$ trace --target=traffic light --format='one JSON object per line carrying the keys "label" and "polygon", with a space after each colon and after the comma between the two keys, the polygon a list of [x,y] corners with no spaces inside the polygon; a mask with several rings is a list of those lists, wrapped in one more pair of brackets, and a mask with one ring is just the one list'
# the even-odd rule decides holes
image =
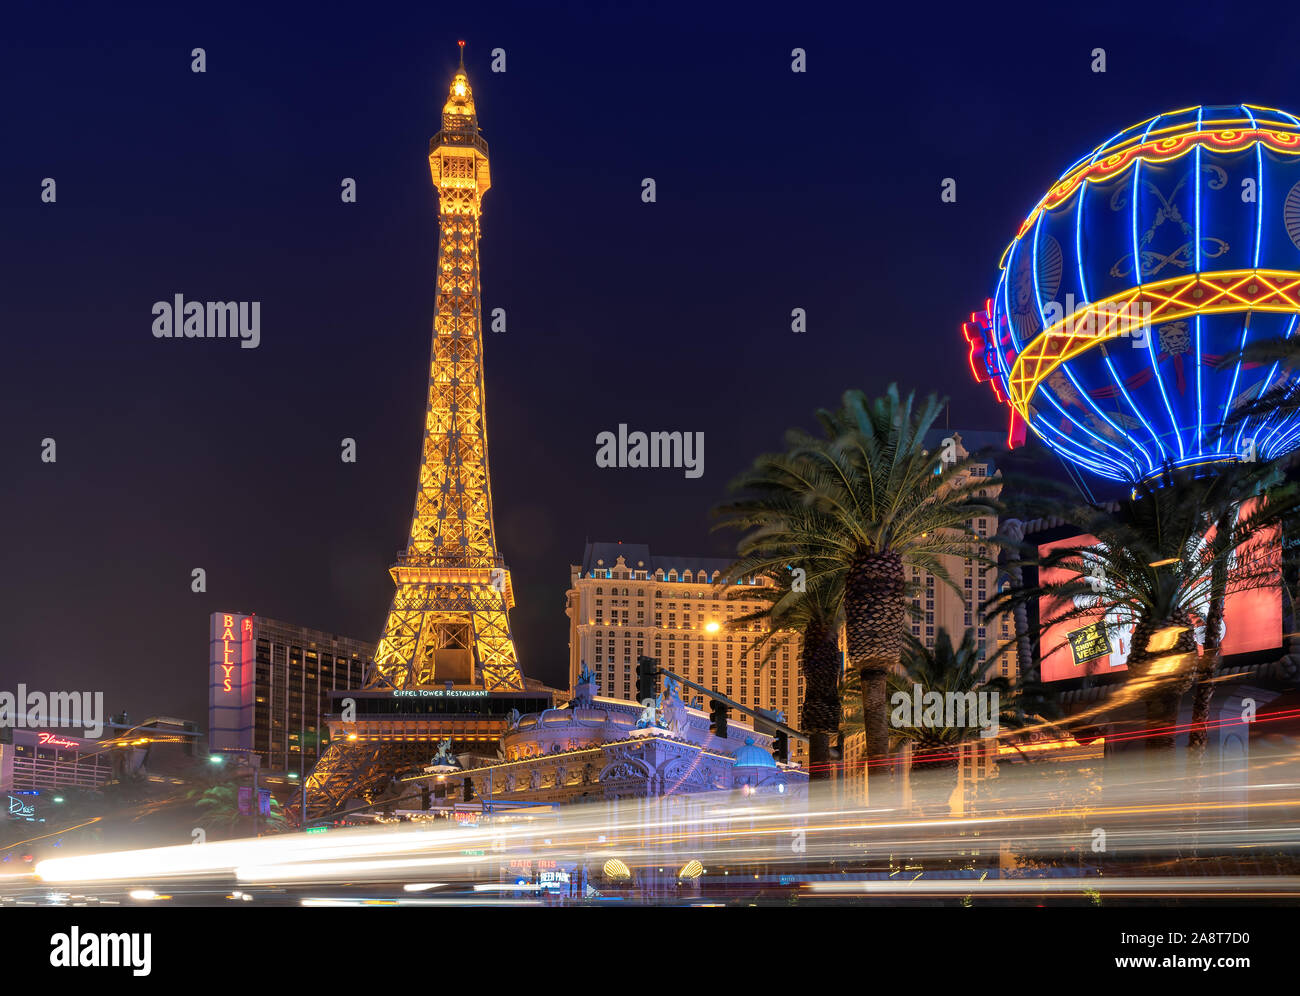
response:
{"label": "traffic light", "polygon": [[789,758],[788,741],[788,734],[782,730],[776,730],[772,746],[772,752],[775,759],[779,762],[784,763],[788,763]]}
{"label": "traffic light", "polygon": [[657,659],[643,656],[638,658],[637,675],[637,703],[643,703],[648,699],[654,700],[657,696],[657,676],[659,671]]}
{"label": "traffic light", "polygon": [[710,730],[715,736],[725,739],[728,735],[728,707],[720,700],[711,700],[710,709]]}
{"label": "traffic light", "polygon": [[471,779],[468,776],[463,779],[463,801],[468,802],[472,801],[473,791],[473,787]]}

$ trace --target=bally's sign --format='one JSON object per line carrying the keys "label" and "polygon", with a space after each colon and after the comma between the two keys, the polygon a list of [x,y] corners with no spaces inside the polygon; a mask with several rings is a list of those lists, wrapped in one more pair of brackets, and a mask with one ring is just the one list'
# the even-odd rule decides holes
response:
{"label": "bally's sign", "polygon": [[215,618],[220,618],[220,659],[214,662],[221,670],[221,689],[225,692],[234,692],[234,684],[242,676],[236,671],[249,662],[246,648],[252,638],[252,621],[251,617],[220,613]]}
{"label": "bally's sign", "polygon": [[253,616],[218,612],[210,616],[209,693],[209,744],[213,749],[227,750],[252,748],[253,700],[256,672],[254,657],[255,634]]}

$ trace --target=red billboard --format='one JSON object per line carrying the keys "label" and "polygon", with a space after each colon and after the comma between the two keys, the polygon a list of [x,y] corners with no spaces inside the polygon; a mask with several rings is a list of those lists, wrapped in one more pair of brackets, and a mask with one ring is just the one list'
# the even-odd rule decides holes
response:
{"label": "red billboard", "polygon": [[[1046,628],[1040,639],[1042,680],[1047,682],[1127,670],[1133,624],[1112,611],[1108,617],[1101,606],[1094,611],[1086,611]],[[1280,648],[1282,641],[1282,610],[1280,576],[1270,584],[1255,579],[1248,584],[1234,582],[1230,571],[1229,588],[1225,601],[1221,646],[1223,656]],[[1280,544],[1275,534],[1239,553],[1243,561],[1263,556],[1273,570],[1280,569]],[[1098,540],[1090,535],[1080,535],[1039,545],[1040,558],[1061,547],[1098,547]],[[1045,623],[1073,607],[1058,598],[1039,598],[1039,619]],[[1198,647],[1203,646],[1205,616],[1208,606],[1208,582],[1204,599],[1190,606]],[[1040,584],[1065,581],[1080,575],[1072,568],[1040,569]],[[1093,603],[1105,604],[1103,582],[1098,582],[1099,595],[1073,598],[1073,606],[1085,610]],[[1082,573],[1086,579],[1089,570],[1085,559]]]}

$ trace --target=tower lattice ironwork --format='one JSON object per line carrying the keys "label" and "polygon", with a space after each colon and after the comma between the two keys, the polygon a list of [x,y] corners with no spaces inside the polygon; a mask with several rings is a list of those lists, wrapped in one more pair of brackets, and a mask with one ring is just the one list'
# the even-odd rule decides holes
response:
{"label": "tower lattice ironwork", "polygon": [[[424,433],[415,506],[407,544],[390,570],[396,588],[366,687],[370,691],[475,686],[487,693],[523,692],[525,687],[510,630],[508,614],[514,603],[510,575],[497,549],[494,532],[485,417],[479,252],[481,202],[490,185],[487,144],[479,133],[473,96],[465,70],[462,56],[442,112],[441,129],[430,141],[428,164],[439,196],[440,226],[436,298]],[[397,777],[428,760],[429,741],[472,728],[479,736],[501,719],[383,714],[360,734],[333,729],[334,738],[305,782],[303,797],[306,820],[330,814],[351,799],[368,802],[401,796]]]}
{"label": "tower lattice ironwork", "polygon": [[479,132],[472,92],[462,59],[442,112],[441,130],[430,140],[429,165],[439,197],[440,225],[436,301],[424,436],[415,507],[407,547],[390,570],[396,589],[378,647],[370,684],[409,689],[444,682],[479,684],[491,691],[522,690],[524,686],[510,630],[508,612],[514,603],[509,573],[498,553],[494,532],[485,417],[479,250],[481,202],[490,185],[488,147]]}

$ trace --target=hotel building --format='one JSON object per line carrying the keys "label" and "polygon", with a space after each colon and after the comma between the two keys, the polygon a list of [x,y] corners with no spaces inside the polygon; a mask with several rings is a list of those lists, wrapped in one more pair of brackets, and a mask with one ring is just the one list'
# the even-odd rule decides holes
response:
{"label": "hotel building", "polygon": [[111,754],[94,739],[68,736],[55,732],[26,729],[0,728],[0,791],[65,788],[98,789],[109,780],[113,772]]}
{"label": "hotel building", "polygon": [[[974,558],[942,557],[949,578],[961,585],[960,594],[930,572],[914,567],[908,568],[910,581],[916,591],[912,600],[911,633],[932,649],[938,629],[946,629],[956,647],[967,629],[974,629],[981,661],[989,655],[997,656],[998,662],[990,676],[1000,675],[1014,681],[1018,671],[1014,650],[997,653],[1013,636],[1008,617],[1000,617],[991,628],[980,617],[979,606],[997,591],[999,567],[979,565]],[[987,491],[978,493],[995,499],[1002,487],[992,461],[975,461],[959,479],[962,483],[971,478],[990,480]],[[956,461],[965,460],[969,455],[960,432],[935,430],[926,441],[932,451],[941,448],[949,439]],[[970,525],[981,537],[988,538],[997,535],[1000,522],[995,514],[973,520]],[[981,448],[991,442],[1001,443],[1001,434],[981,432],[966,433],[973,445]],[[979,555],[997,558],[997,548],[991,544],[978,547]]]}
{"label": "hotel building", "polygon": [[329,743],[329,730],[325,718],[331,709],[331,692],[361,688],[375,649],[372,643],[264,617],[237,613],[212,613],[210,625],[210,683],[209,748],[215,753],[258,756],[261,768],[288,772],[309,771]]}
{"label": "hotel building", "polygon": [[[597,675],[600,695],[634,702],[636,661],[641,654],[658,659],[662,667],[754,708],[784,712],[788,723],[797,728],[804,684],[798,667],[798,635],[777,636],[774,656],[760,668],[763,652],[754,651],[754,644],[768,628],[764,622],[729,625],[734,619],[765,606],[763,600],[734,595],[735,586],[714,587],[730,563],[724,559],[653,555],[646,544],[587,543],[581,565],[571,565],[570,587],[566,597],[566,614],[569,618],[570,688],[576,688],[584,660]],[[802,741],[790,741],[790,761],[806,761],[806,747]],[[743,582],[754,587],[771,586],[769,579],[757,578]],[[698,694],[687,689],[685,695],[689,702]]]}

